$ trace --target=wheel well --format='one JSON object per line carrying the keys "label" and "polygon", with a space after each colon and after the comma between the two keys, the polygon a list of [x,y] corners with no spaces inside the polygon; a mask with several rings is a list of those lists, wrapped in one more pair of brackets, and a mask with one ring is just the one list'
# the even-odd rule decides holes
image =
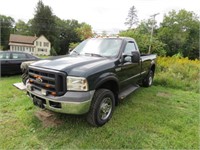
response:
{"label": "wheel well", "polygon": [[155,65],[154,63],[151,67],[151,69],[153,72],[154,74],[155,70]]}
{"label": "wheel well", "polygon": [[98,87],[97,87],[96,91],[98,89],[103,89],[101,88],[108,89],[113,92],[113,93],[115,97],[115,103],[117,106],[118,102],[118,97],[119,89],[118,85],[116,81],[110,80],[111,81],[107,81],[102,84]]}

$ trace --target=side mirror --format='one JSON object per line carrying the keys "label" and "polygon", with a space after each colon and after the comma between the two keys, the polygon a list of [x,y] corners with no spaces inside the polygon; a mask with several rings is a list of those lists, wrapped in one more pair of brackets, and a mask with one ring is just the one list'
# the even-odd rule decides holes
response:
{"label": "side mirror", "polygon": [[131,52],[132,56],[132,62],[135,63],[139,63],[140,59],[140,55],[138,51],[133,51]]}
{"label": "side mirror", "polygon": [[131,54],[127,54],[123,53],[122,56],[122,62],[123,64],[128,62],[132,62],[132,55]]}
{"label": "side mirror", "polygon": [[140,59],[140,55],[138,51],[131,51],[131,54],[122,54],[123,58],[122,56],[122,61],[123,63],[130,62],[135,63],[139,63]]}

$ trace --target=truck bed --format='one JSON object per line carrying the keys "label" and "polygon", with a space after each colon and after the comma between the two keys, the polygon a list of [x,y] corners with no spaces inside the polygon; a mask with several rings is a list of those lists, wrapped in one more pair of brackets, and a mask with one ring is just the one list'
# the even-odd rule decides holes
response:
{"label": "truck bed", "polygon": [[148,60],[152,60],[156,59],[156,56],[158,55],[154,54],[141,54],[141,58],[142,62]]}

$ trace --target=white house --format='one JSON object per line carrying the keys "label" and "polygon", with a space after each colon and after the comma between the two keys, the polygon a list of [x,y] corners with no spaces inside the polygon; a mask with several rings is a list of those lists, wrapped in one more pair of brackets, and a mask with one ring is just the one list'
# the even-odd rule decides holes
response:
{"label": "white house", "polygon": [[12,51],[17,51],[26,52],[35,55],[50,55],[51,44],[47,39],[45,36],[41,35],[40,37],[32,36],[28,36],[20,35],[10,34],[9,44],[11,52]]}

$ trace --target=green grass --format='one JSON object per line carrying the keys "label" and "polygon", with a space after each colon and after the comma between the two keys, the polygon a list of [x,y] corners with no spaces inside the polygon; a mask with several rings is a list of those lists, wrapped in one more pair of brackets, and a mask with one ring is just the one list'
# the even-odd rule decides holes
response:
{"label": "green grass", "polygon": [[180,89],[187,91],[194,91],[198,93],[200,92],[200,67],[200,61],[196,59],[197,60],[189,60],[188,58],[168,57],[158,57],[157,60],[156,72],[154,85],[161,85],[173,88]]}
{"label": "green grass", "polygon": [[53,56],[51,56],[40,55],[36,57],[38,57],[44,59],[51,57]]}
{"label": "green grass", "polygon": [[150,88],[141,88],[122,101],[120,105],[116,107],[113,117],[105,126],[98,128],[91,127],[85,120],[84,116],[78,116],[59,114],[55,114],[57,119],[62,122],[61,125],[45,127],[39,119],[35,115],[35,113],[41,110],[35,107],[25,93],[16,89],[12,84],[21,80],[19,76],[15,76],[11,77],[1,77],[0,84],[0,149],[98,149],[169,149],[199,149],[199,102],[200,94],[193,92],[167,88],[159,86],[153,86]]}

